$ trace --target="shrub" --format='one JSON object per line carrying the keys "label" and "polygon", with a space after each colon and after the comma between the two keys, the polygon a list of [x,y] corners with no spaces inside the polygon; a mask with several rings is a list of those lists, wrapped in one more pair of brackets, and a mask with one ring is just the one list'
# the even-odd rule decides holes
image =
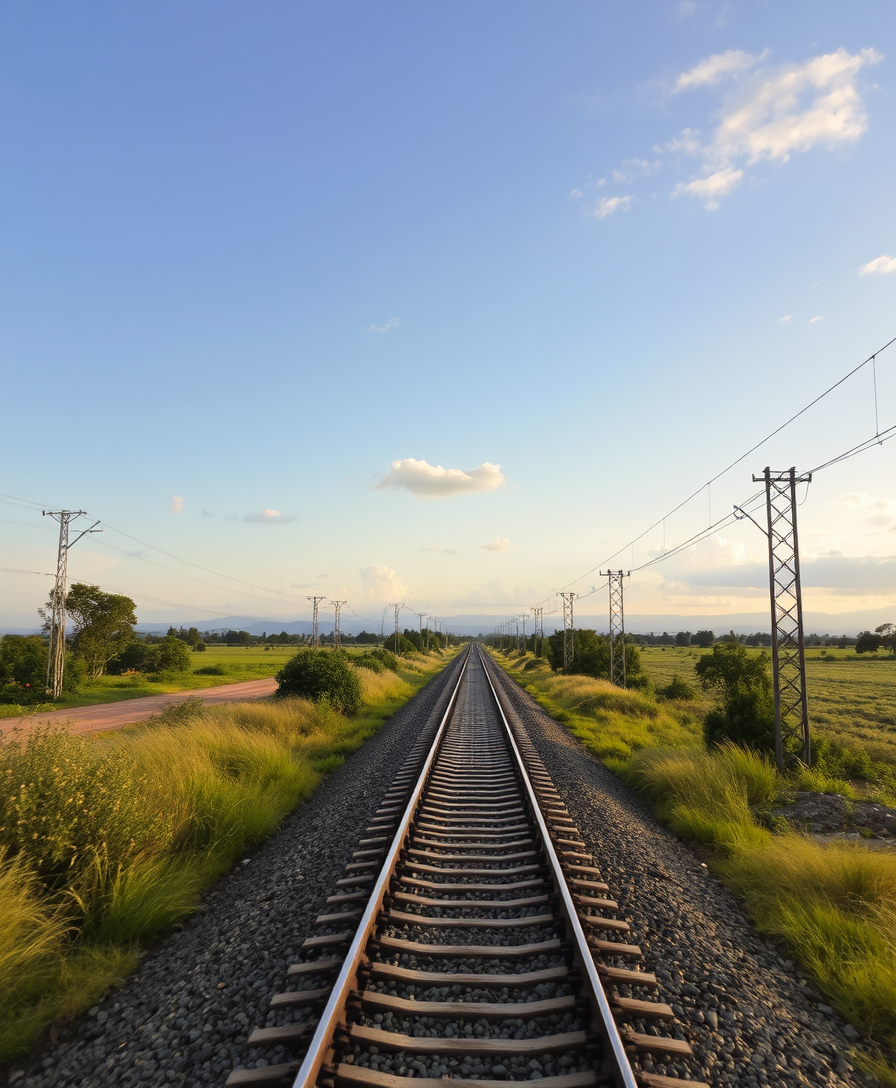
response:
{"label": "shrub", "polygon": [[364,668],[376,674],[381,674],[385,672],[386,668],[379,659],[368,653],[352,660],[356,668]]}
{"label": "shrub", "polygon": [[668,699],[679,700],[690,700],[694,698],[696,694],[696,689],[676,673],[673,676],[672,682],[659,690],[659,693]]}
{"label": "shrub", "polygon": [[181,673],[187,671],[191,664],[189,647],[177,637],[168,634],[156,645],[152,649],[152,658],[151,671],[158,673]]}
{"label": "shrub", "polygon": [[761,752],[775,752],[775,716],[773,695],[768,691],[743,685],[736,688],[727,698],[723,707],[709,711],[704,719],[704,737],[708,746],[718,745],[726,741]]}
{"label": "shrub", "polygon": [[395,654],[385,648],[375,648],[369,652],[369,656],[374,659],[379,661],[385,668],[395,672],[399,666],[399,660]]}
{"label": "shrub", "polygon": [[299,696],[318,702],[325,699],[337,710],[345,714],[356,714],[361,707],[361,693],[358,678],[344,654],[326,650],[305,649],[296,654],[277,674],[278,696]]}

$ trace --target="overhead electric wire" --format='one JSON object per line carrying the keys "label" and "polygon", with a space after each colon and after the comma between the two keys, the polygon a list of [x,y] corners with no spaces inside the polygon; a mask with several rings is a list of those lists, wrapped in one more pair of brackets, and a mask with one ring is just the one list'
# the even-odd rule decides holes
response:
{"label": "overhead electric wire", "polygon": [[[730,471],[766,443],[803,415],[841,385],[869,364],[874,364],[878,355],[896,343],[895,336],[881,347],[827,388],[783,423],[717,473],[669,511],[640,533],[587,571],[566,583],[561,589],[565,590],[584,579],[627,549],[631,548],[645,536],[695,498],[704,490]],[[871,439],[811,471],[818,471],[858,453],[875,444],[882,444],[881,435],[889,435],[895,428],[889,428],[883,432],[879,432]],[[661,561],[658,557],[631,570],[637,570]],[[555,597],[559,590],[546,595],[538,604]],[[682,549],[680,545],[662,557],[667,557]]]}

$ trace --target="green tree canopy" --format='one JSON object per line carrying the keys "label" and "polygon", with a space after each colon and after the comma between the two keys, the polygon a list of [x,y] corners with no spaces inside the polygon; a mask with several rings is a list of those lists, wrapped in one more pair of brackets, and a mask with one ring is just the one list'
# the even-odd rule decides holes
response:
{"label": "green tree canopy", "polygon": [[720,642],[713,645],[711,653],[701,657],[695,665],[695,671],[704,690],[712,690],[726,698],[740,685],[771,690],[766,657],[760,654],[751,653],[746,647],[734,642]]}
{"label": "green tree canopy", "polygon": [[327,700],[335,709],[347,714],[356,714],[361,707],[361,691],[358,676],[343,653],[320,649],[303,649],[290,659],[276,675],[278,686],[277,696],[300,696],[314,701]]}
{"label": "green tree canopy", "polygon": [[134,601],[126,596],[107,593],[96,586],[74,583],[66,596],[66,609],[74,624],[72,647],[78,657],[84,662],[89,678],[94,679],[102,675],[108,662],[124,650],[134,637],[134,627],[137,621]]}

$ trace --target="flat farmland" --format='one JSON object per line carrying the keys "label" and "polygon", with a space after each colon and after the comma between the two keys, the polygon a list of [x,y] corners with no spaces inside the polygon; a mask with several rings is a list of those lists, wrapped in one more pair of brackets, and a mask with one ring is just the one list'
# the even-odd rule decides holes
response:
{"label": "flat farmland", "polygon": [[[271,677],[299,650],[299,646],[240,647],[212,646],[202,653],[192,652],[189,671],[156,679],[144,674],[109,675],[84,684],[78,692],[56,702],[34,707],[23,708],[16,705],[0,705],[0,718],[14,717],[26,712],[80,707],[153,695],[183,692]],[[349,655],[361,654],[371,647],[347,647]]]}
{"label": "flat farmland", "polygon": [[[896,658],[889,655],[856,654],[854,649],[813,649],[807,651],[807,677],[810,720],[813,730],[842,745],[863,750],[873,759],[896,765]],[[694,665],[701,655],[711,651],[690,647],[654,647],[642,648],[643,667],[658,689],[670,683],[675,673],[698,688],[694,709],[704,712],[713,704],[698,687],[694,673]]]}

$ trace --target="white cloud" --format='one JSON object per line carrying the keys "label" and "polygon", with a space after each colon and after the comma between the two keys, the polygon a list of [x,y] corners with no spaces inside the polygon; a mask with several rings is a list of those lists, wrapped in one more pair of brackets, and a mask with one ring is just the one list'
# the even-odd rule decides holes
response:
{"label": "white cloud", "polygon": [[374,485],[376,489],[389,489],[406,490],[419,498],[444,498],[463,493],[490,491],[503,486],[505,479],[498,465],[485,462],[478,468],[469,470],[451,469],[429,465],[426,460],[407,459],[393,461],[390,472]]}
{"label": "white cloud", "polygon": [[778,321],[779,324],[791,322],[793,316],[788,314],[780,318]]}
{"label": "white cloud", "polygon": [[600,199],[590,213],[592,217],[599,219],[603,219],[619,211],[629,211],[633,198],[630,194],[616,197],[605,197]]}
{"label": "white cloud", "polygon": [[183,498],[180,496],[175,494],[172,498],[169,507],[169,512],[172,514],[178,514],[182,511],[183,505]]}
{"label": "white cloud", "polygon": [[706,208],[718,207],[718,197],[730,191],[743,177],[743,168],[764,160],[785,163],[793,153],[819,148],[830,149],[858,140],[868,127],[868,117],[855,80],[863,67],[882,61],[882,56],[870,47],[852,55],[842,48],[832,53],[820,55],[801,63],[789,63],[770,68],[754,70],[766,54],[755,56],[736,49],[712,56],[679,76],[674,93],[727,80],[730,84],[718,113],[716,126],[706,143],[700,147],[688,128],[668,149],[703,156],[707,176],[689,184],[678,184],[672,195],[688,194],[705,197],[704,183],[712,190]]}
{"label": "white cloud", "polygon": [[408,588],[398,577],[394,569],[379,565],[370,565],[360,570],[358,574],[362,585],[362,597],[365,602],[373,604],[378,603],[397,602],[409,594]]}
{"label": "white cloud", "polygon": [[385,324],[378,326],[374,324],[366,327],[365,331],[372,333],[387,333],[399,326],[399,317],[392,317]]}
{"label": "white cloud", "polygon": [[724,79],[746,73],[767,55],[767,50],[759,55],[754,55],[741,50],[729,50],[720,54],[715,54],[700,62],[690,70],[679,75],[672,93],[678,93],[696,87],[711,85],[718,83]]}
{"label": "white cloud", "polygon": [[694,196],[704,201],[704,206],[709,210],[714,210],[719,207],[718,198],[728,193],[739,184],[744,175],[743,170],[727,167],[707,177],[687,183],[679,183],[672,194],[673,198],[683,195],[689,195]]}
{"label": "white cloud", "polygon": [[248,523],[265,524],[283,524],[297,520],[294,516],[290,515],[284,514],[274,509],[265,509],[256,513],[252,513],[244,515],[242,520]]}
{"label": "white cloud", "polygon": [[871,48],[852,55],[842,48],[836,52],[811,58],[802,64],[785,64],[770,70],[758,72],[747,78],[726,97],[709,151],[714,161],[725,162],[741,157],[751,164],[764,158],[786,162],[792,152],[804,152],[818,146],[828,148],[856,140],[866,131],[868,122],[863,103],[855,84],[858,73],[864,66],[882,61],[882,56]]}
{"label": "white cloud", "polygon": [[495,551],[496,552],[509,550],[511,546],[510,539],[497,537],[491,541],[483,544],[479,546],[479,550]]}
{"label": "white cloud", "polygon": [[823,317],[819,315],[814,317],[810,319],[808,323],[812,324],[820,322],[823,320]]}
{"label": "white cloud", "polygon": [[896,271],[896,259],[887,255],[883,255],[863,265],[858,272],[863,275],[868,274],[888,274]]}
{"label": "white cloud", "polygon": [[654,148],[658,151],[664,150],[674,154],[696,155],[703,147],[700,130],[685,127],[679,135],[668,142],[661,148]]}
{"label": "white cloud", "polygon": [[584,195],[582,191],[577,189],[573,189],[570,193],[570,197],[576,200],[581,199]]}

